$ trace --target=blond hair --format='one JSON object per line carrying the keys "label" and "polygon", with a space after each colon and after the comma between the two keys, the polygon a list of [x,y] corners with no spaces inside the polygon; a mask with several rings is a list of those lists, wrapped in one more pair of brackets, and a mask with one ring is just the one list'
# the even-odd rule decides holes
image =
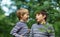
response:
{"label": "blond hair", "polygon": [[22,16],[30,11],[27,10],[29,9],[21,8],[18,10],[17,11],[17,16],[19,19],[20,21],[21,16],[22,14]]}

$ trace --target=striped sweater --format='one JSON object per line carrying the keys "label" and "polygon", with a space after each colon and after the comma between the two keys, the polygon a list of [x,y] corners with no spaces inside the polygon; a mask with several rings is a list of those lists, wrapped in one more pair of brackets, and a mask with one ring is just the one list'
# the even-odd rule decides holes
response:
{"label": "striped sweater", "polygon": [[27,37],[29,36],[26,36],[28,32],[28,28],[25,22],[17,22],[15,26],[15,28],[14,26],[10,33],[11,34],[16,37],[20,37],[20,35],[24,35],[22,36]]}
{"label": "striped sweater", "polygon": [[48,23],[45,24],[45,25],[34,23],[36,24],[33,24],[31,29],[30,36],[31,37],[55,37],[54,29],[53,26]]}

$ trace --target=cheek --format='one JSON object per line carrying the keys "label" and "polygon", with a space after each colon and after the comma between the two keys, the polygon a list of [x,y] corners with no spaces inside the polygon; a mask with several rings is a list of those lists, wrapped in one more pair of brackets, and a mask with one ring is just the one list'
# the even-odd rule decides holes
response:
{"label": "cheek", "polygon": [[42,16],[39,16],[38,19],[41,20],[42,20]]}
{"label": "cheek", "polygon": [[27,15],[25,15],[24,18],[25,20],[27,17]]}

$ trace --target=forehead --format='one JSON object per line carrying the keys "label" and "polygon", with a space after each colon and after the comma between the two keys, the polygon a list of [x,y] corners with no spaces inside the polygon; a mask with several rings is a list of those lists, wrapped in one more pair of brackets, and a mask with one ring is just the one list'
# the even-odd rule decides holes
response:
{"label": "forehead", "polygon": [[28,12],[24,14],[29,14],[29,12]]}
{"label": "forehead", "polygon": [[36,15],[43,15],[41,13],[37,13]]}

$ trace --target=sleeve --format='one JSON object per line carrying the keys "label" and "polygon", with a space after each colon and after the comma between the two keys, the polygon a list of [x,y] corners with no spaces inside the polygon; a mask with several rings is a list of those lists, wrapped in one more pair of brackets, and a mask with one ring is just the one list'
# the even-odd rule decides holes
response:
{"label": "sleeve", "polygon": [[48,29],[51,30],[50,35],[50,37],[55,37],[55,31],[52,25],[50,25]]}
{"label": "sleeve", "polygon": [[17,32],[21,27],[20,23],[17,23],[15,27],[11,30],[10,34],[14,35],[12,36],[20,37],[20,36]]}

